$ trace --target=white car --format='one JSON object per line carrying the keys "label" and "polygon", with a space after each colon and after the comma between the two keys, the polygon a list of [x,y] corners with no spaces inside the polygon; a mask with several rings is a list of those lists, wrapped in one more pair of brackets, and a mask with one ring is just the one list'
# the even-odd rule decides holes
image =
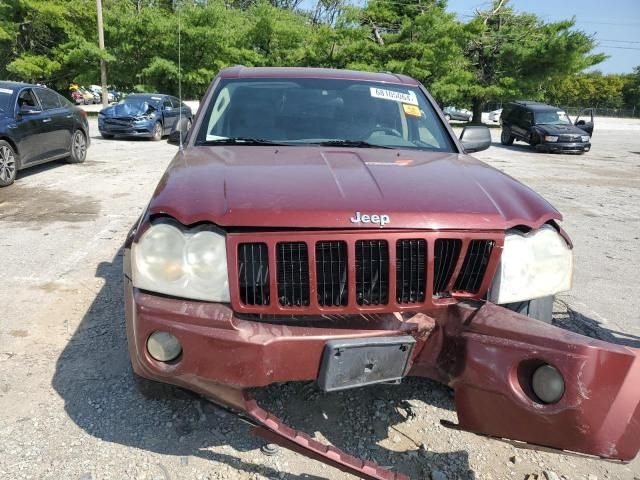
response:
{"label": "white car", "polygon": [[501,113],[502,113],[502,109],[498,109],[498,110],[491,111],[488,116],[488,120],[492,122],[499,122]]}

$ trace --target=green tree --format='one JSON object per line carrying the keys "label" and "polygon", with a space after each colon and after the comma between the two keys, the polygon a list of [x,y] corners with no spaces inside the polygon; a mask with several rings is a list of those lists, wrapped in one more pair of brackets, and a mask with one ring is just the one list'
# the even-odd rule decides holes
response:
{"label": "green tree", "polygon": [[640,66],[636,66],[634,69],[633,74],[627,76],[625,84],[622,91],[625,107],[631,109],[635,113],[640,111]]}
{"label": "green tree", "polygon": [[465,51],[474,79],[464,89],[464,93],[473,106],[473,122],[480,122],[482,109],[487,101],[498,100],[502,101],[519,97],[538,99],[543,96],[546,85],[558,78],[581,71],[604,60],[606,55],[591,53],[595,45],[593,37],[575,29],[575,19],[547,23],[531,13],[516,13],[509,5],[507,0],[493,0],[491,8],[476,12],[475,18],[465,26],[467,37]]}

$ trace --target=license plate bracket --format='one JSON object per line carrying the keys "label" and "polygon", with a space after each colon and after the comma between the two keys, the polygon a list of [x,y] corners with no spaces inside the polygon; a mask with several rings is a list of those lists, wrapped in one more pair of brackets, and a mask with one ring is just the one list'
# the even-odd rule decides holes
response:
{"label": "license plate bracket", "polygon": [[326,391],[336,391],[378,383],[398,381],[406,375],[409,365],[409,360],[415,344],[415,339],[410,336],[395,336],[391,337],[382,337],[351,339],[332,340],[326,343],[323,355],[318,381],[319,387]]}

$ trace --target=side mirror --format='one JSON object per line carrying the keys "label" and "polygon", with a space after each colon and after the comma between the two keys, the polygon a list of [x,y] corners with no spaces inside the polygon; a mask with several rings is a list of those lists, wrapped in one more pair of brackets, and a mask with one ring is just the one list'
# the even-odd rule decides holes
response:
{"label": "side mirror", "polygon": [[[180,144],[185,142],[188,132],[184,130],[179,130],[175,129],[177,130],[172,131],[169,136],[167,142],[168,144],[179,146]],[[182,135],[182,140],[181,138]]]}
{"label": "side mirror", "polygon": [[173,107],[167,106],[163,106],[163,110],[166,111],[172,111],[173,109]]}
{"label": "side mirror", "polygon": [[31,115],[41,113],[41,111],[35,107],[24,104],[19,108],[19,113],[22,115]]}
{"label": "side mirror", "polygon": [[485,126],[465,126],[460,136],[460,140],[466,153],[471,153],[485,150],[489,148],[491,144],[491,134],[489,128]]}
{"label": "side mirror", "polygon": [[578,125],[586,125],[586,124],[585,120],[580,120],[575,124]]}

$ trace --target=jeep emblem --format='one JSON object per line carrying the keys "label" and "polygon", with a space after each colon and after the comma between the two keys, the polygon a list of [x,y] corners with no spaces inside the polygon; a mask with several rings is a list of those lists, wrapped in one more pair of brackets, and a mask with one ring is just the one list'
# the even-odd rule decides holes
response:
{"label": "jeep emblem", "polygon": [[374,214],[372,215],[362,214],[358,211],[355,216],[350,218],[351,223],[370,223],[379,224],[381,227],[390,222],[390,217],[387,215],[381,214],[383,215]]}

